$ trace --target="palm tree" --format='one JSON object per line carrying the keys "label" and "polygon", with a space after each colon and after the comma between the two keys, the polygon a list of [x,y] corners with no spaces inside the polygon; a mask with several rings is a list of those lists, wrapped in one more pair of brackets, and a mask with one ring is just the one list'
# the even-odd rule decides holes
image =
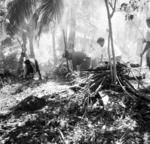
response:
{"label": "palm tree", "polygon": [[25,47],[26,50],[26,40],[28,37],[30,49],[30,56],[33,58],[35,58],[33,43],[34,38],[36,34],[36,30],[38,30],[37,36],[38,35],[39,37],[43,29],[43,27],[48,26],[49,26],[50,23],[60,19],[61,9],[62,11],[63,5],[62,0],[13,0],[9,2],[7,6],[8,11],[7,18],[9,21],[6,28],[9,33],[10,31],[11,35],[14,35],[20,33],[21,33],[24,47]]}
{"label": "palm tree", "polygon": [[60,20],[63,6],[63,4],[62,0],[41,0],[40,6],[37,8],[36,13],[37,13],[39,17],[36,20],[39,31],[39,35],[40,33],[41,32],[43,27],[48,26],[52,21],[54,25],[55,24],[57,23],[55,22]]}
{"label": "palm tree", "polygon": [[[54,66],[56,65],[57,61],[56,49],[55,42],[55,37],[56,25],[58,21],[59,21],[61,16],[62,10],[63,5],[62,0],[42,0],[42,2],[40,6],[38,8],[36,12],[41,16],[37,18],[39,19],[36,19],[38,32],[38,35],[39,37],[42,31],[43,27],[47,27],[52,21],[51,27],[52,31],[50,32],[52,32],[52,36],[53,50]],[[38,21],[40,22],[37,22]]]}
{"label": "palm tree", "polygon": [[[60,15],[62,7],[62,0],[11,0],[13,1],[9,2],[7,7],[8,9],[7,19],[9,20],[9,24],[8,25],[7,30],[13,32],[12,34],[16,34],[18,32],[23,31],[27,33],[28,36],[29,34],[29,39],[32,39],[33,37],[33,31],[36,29],[38,29],[38,34],[40,35],[41,32],[43,27],[48,25],[55,20],[56,20],[60,19]],[[32,47],[32,44],[29,46]]]}

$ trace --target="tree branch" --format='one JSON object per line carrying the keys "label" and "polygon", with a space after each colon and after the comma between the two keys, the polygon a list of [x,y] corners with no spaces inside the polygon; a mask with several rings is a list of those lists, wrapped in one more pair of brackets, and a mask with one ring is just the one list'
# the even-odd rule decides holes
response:
{"label": "tree branch", "polygon": [[111,19],[114,14],[115,13],[117,0],[115,0],[114,2],[114,6],[110,1],[109,4],[112,9],[112,13],[110,15]]}
{"label": "tree branch", "polygon": [[113,6],[111,2],[109,0],[109,5],[112,9],[113,11]]}

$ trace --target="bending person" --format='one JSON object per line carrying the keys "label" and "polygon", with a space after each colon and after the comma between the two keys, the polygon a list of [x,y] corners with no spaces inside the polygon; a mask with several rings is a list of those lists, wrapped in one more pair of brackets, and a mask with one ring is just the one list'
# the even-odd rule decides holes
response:
{"label": "bending person", "polygon": [[149,68],[150,70],[150,28],[149,30],[150,26],[150,18],[149,18],[145,20],[147,21],[146,22],[148,29],[146,33],[146,37],[143,41],[143,43],[146,43],[145,47],[142,53],[141,54],[141,58],[145,53],[146,51],[146,61],[147,65]]}

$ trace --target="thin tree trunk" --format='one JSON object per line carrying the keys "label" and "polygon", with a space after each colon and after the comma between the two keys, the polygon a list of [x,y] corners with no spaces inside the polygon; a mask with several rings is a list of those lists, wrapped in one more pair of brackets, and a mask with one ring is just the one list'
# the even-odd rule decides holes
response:
{"label": "thin tree trunk", "polygon": [[[63,34],[64,44],[65,50],[65,54],[67,50],[67,43],[66,36],[64,30],[62,30]],[[69,66],[68,58],[66,57],[67,68],[68,72],[70,71]]]}
{"label": "thin tree trunk", "polygon": [[110,65],[110,72],[112,78],[113,76],[113,69],[111,61],[110,46],[110,34],[108,34],[108,57]]}
{"label": "thin tree trunk", "polygon": [[105,3],[107,11],[108,18],[109,32],[111,42],[111,46],[113,59],[113,82],[117,81],[116,80],[116,74],[117,76],[116,70],[116,66],[115,53],[113,39],[112,25],[111,22],[111,17],[108,4],[108,0],[105,0]]}
{"label": "thin tree trunk", "polygon": [[76,21],[75,17],[76,19],[75,13],[71,7],[70,14],[70,29],[69,36],[67,41],[68,49],[70,49],[71,52],[75,51],[74,50],[75,41],[75,37],[76,33],[75,32],[76,25]]}
{"label": "thin tree trunk", "polygon": [[56,48],[55,43],[55,27],[53,31],[52,30],[52,35],[53,49],[53,54],[54,62],[54,66],[56,66],[57,62]]}

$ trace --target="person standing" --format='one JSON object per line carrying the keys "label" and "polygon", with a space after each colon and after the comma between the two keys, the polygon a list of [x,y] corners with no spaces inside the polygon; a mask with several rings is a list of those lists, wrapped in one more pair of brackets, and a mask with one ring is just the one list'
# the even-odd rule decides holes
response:
{"label": "person standing", "polygon": [[93,50],[92,54],[91,58],[92,56],[91,64],[91,68],[95,68],[101,65],[100,64],[100,63],[105,60],[106,60],[107,56],[107,51],[106,53],[107,50],[105,46],[105,39],[102,37],[101,37],[96,40],[98,41],[96,41],[99,46],[99,47],[100,48]]}
{"label": "person standing", "polygon": [[150,69],[150,18],[148,18],[147,20],[146,18],[146,23],[148,28],[146,33],[146,37],[147,38],[143,39],[143,43],[147,43],[145,45],[145,47],[140,56],[141,56],[142,58],[146,51],[146,62],[149,69]]}

